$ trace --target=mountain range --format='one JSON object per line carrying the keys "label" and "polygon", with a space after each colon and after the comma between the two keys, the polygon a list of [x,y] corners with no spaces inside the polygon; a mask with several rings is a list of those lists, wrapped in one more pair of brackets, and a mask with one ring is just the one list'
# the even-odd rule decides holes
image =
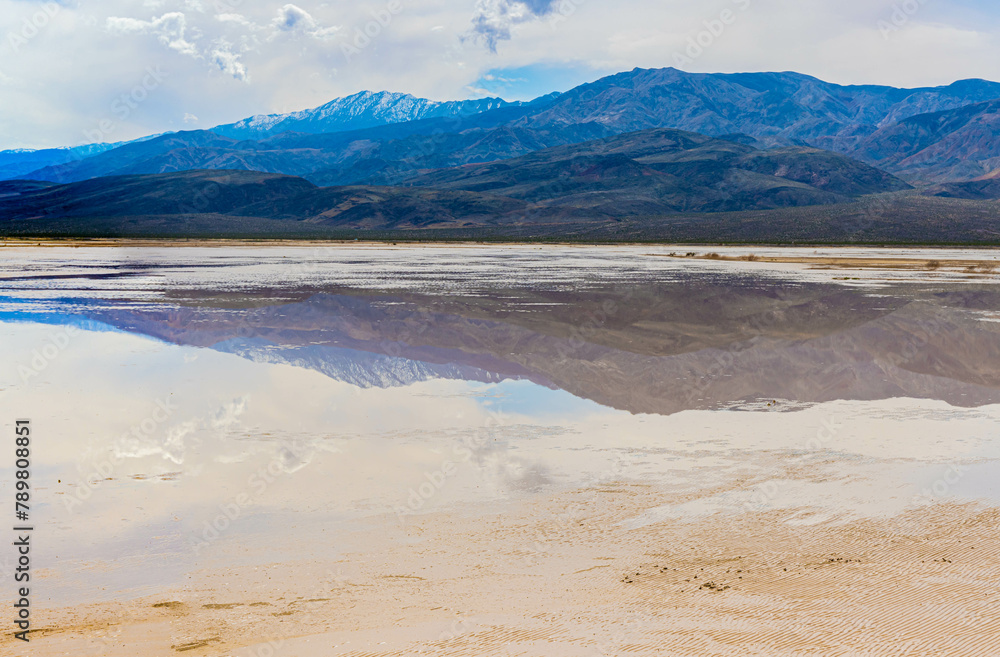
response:
{"label": "mountain range", "polygon": [[741,143],[670,129],[654,129],[536,151],[528,155],[490,163],[441,169],[408,179],[405,185],[392,187],[356,186],[319,187],[300,177],[244,171],[201,170],[161,174],[100,177],[73,183],[48,185],[13,181],[0,184],[0,213],[9,220],[60,217],[211,214],[291,220],[328,225],[365,225],[370,228],[414,227],[445,223],[471,225],[567,218],[594,220],[669,212],[715,212],[834,204],[867,194],[911,190],[907,183],[879,170],[836,153],[803,147],[762,150]]}
{"label": "mountain range", "polygon": [[[175,132],[124,144],[0,153],[0,176],[60,184],[50,188],[0,185],[0,215],[19,230],[72,218],[160,217],[203,215],[194,223],[208,227],[211,216],[291,220],[307,224],[366,230],[631,221],[687,213],[757,212],[785,208],[856,205],[862,196],[903,194],[909,199],[895,205],[924,213],[933,196],[935,211],[958,211],[949,202],[979,203],[971,213],[988,215],[1000,193],[1000,83],[971,79],[940,87],[907,89],[879,86],[841,86],[796,73],[696,74],[670,69],[635,69],[528,102],[509,103],[497,98],[442,103],[390,92],[362,92],[303,112],[256,116],[209,130]],[[205,184],[219,192],[212,199],[202,199]],[[204,200],[199,207],[182,199]]]}

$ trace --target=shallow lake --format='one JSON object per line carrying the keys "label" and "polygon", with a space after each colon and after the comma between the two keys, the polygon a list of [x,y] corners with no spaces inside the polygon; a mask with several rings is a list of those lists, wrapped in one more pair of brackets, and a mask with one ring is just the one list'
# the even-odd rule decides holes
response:
{"label": "shallow lake", "polygon": [[[653,488],[662,502],[618,521],[627,532],[663,523],[777,512],[789,526],[810,526],[898,516],[932,504],[1000,502],[1000,277],[987,268],[950,267],[949,260],[997,261],[997,251],[802,249],[744,249],[692,249],[692,258],[669,247],[406,247],[342,245],[270,247],[4,248],[0,270],[0,419],[30,418],[34,427],[36,562],[42,570],[40,604],[56,606],[139,597],[161,589],[192,585],[191,572],[217,564],[250,566],[362,553],[374,530],[394,541],[416,517],[440,511],[470,516],[540,497],[625,481]],[[874,258],[873,266],[832,266],[825,258]],[[927,267],[893,267],[892,259],[936,261]],[[4,476],[0,497],[12,495],[12,478]],[[6,450],[0,461],[9,474],[13,462]]]}

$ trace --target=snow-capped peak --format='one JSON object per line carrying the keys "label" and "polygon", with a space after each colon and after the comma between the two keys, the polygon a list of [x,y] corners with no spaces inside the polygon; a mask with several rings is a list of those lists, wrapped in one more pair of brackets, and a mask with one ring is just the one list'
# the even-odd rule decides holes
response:
{"label": "snow-capped peak", "polygon": [[212,130],[218,134],[235,138],[260,138],[287,131],[314,133],[335,132],[373,127],[435,117],[467,116],[518,103],[509,103],[500,98],[488,98],[459,101],[434,101],[402,93],[383,91],[362,91],[345,97],[338,98],[316,108],[288,113],[253,116],[232,124],[218,126]]}

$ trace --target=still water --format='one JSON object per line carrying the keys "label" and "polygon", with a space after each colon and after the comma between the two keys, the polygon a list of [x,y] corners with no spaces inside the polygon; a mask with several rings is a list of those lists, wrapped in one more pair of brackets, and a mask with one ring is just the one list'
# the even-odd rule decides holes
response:
{"label": "still water", "polygon": [[[355,549],[355,529],[406,523],[412,516],[442,509],[469,513],[537,495],[619,481],[644,482],[662,492],[663,505],[625,521],[625,527],[778,509],[791,524],[837,523],[861,517],[885,517],[946,500],[994,505],[1000,496],[1000,277],[945,267],[923,270],[679,259],[662,247],[359,247],[5,248],[0,266],[0,419],[30,418],[34,426],[36,550],[47,605],[142,595],[156,587],[178,585],[196,564],[273,562]],[[996,253],[785,249],[785,255],[996,260]],[[12,495],[11,477],[4,475],[0,497]],[[13,459],[5,451],[0,460],[9,475]],[[99,588],[90,572],[101,566]]]}

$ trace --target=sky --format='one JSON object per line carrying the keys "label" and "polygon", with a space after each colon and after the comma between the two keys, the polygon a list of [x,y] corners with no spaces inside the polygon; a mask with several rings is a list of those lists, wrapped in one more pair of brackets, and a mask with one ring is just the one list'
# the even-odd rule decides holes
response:
{"label": "sky", "polygon": [[525,100],[625,70],[672,66],[694,72],[797,71],[842,84],[882,84],[907,87],[940,85],[967,78],[1000,79],[1000,5],[993,0],[487,0],[296,0],[295,4],[261,0],[0,0],[0,149],[53,147],[128,140],[169,131],[209,128],[249,116],[306,109],[361,90],[390,90],[438,100],[499,96],[509,100]]}

